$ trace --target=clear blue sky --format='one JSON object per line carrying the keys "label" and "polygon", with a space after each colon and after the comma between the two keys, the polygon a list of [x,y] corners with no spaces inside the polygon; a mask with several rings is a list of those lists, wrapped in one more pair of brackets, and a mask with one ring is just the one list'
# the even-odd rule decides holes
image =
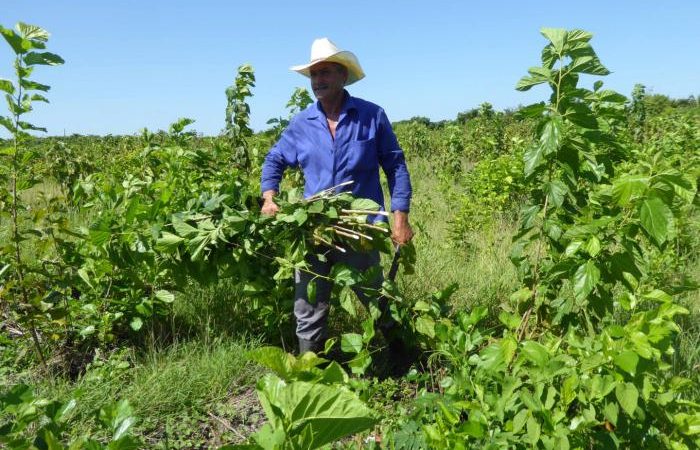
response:
{"label": "clear blue sky", "polygon": [[[349,87],[350,93],[382,105],[392,121],[423,115],[433,120],[454,119],[458,113],[488,101],[499,110],[546,98],[543,89],[521,94],[513,87],[530,66],[537,65],[544,40],[538,32],[541,27],[581,28],[594,33],[593,46],[612,74],[604,79],[607,86],[629,96],[634,83],[644,83],[651,91],[677,97],[700,94],[700,1],[529,1],[385,1],[323,2],[319,1],[129,0],[1,0],[0,24],[11,28],[18,21],[39,25],[51,33],[48,50],[60,54],[66,61],[65,66],[36,69],[35,80],[51,85],[50,105],[38,104],[29,121],[48,128],[49,133],[134,134],[141,128],[164,129],[179,117],[195,118],[195,130],[214,135],[224,127],[225,88],[231,84],[239,64],[252,63],[258,80],[250,103],[253,129],[265,129],[268,118],[286,116],[285,104],[296,86],[309,87],[306,78],[288,70],[289,66],[308,62],[311,40],[325,36],[357,55],[368,77]],[[0,78],[12,77],[11,52],[3,40],[0,44]]]}

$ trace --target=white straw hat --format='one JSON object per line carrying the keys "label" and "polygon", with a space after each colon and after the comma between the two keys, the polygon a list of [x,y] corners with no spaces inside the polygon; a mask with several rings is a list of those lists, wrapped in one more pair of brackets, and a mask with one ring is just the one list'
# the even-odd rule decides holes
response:
{"label": "white straw hat", "polygon": [[290,67],[290,69],[310,78],[310,68],[314,65],[321,62],[333,62],[338,63],[346,67],[348,71],[348,78],[345,84],[347,86],[361,79],[365,76],[357,58],[352,52],[339,50],[335,44],[326,37],[313,40],[311,48],[310,63]]}

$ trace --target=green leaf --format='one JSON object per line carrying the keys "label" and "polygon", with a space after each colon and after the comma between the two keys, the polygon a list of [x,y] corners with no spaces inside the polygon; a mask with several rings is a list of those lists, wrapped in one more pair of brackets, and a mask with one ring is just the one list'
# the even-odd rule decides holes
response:
{"label": "green leaf", "polygon": [[530,74],[529,76],[525,76],[519,80],[516,86],[516,90],[522,91],[526,91],[535,86],[547,82],[551,80],[551,72],[548,68],[540,67],[533,67],[528,70]]}
{"label": "green leaf", "polygon": [[172,218],[172,224],[175,231],[179,236],[184,237],[189,237],[193,235],[196,235],[200,232],[197,228],[185,222],[182,217],[174,216]]}
{"label": "green leaf", "polygon": [[357,375],[363,375],[372,362],[372,358],[367,349],[362,349],[352,360],[347,363],[353,373]]}
{"label": "green leaf", "polygon": [[164,251],[173,251],[178,248],[180,243],[185,239],[170,232],[164,231],[157,241],[155,246],[157,250]]}
{"label": "green leaf", "polygon": [[31,130],[38,131],[47,132],[46,128],[36,126],[30,123],[23,121],[18,121],[17,124],[21,130]]}
{"label": "green leaf", "polygon": [[510,363],[514,356],[518,345],[514,338],[511,336],[507,336],[483,349],[480,354],[480,366],[488,371],[496,371],[503,370]]}
{"label": "green leaf", "polygon": [[523,157],[524,163],[524,173],[526,178],[530,176],[543,162],[543,148],[539,145],[530,145],[526,150]]}
{"label": "green leaf", "polygon": [[[23,38],[31,40],[36,44],[41,44],[47,41],[49,37],[49,33],[45,30],[38,26],[27,24],[19,21],[16,25],[16,29]],[[43,44],[42,46],[35,48],[43,48]]]}
{"label": "green leaf", "polygon": [[294,212],[292,216],[298,225],[303,225],[306,221],[308,218],[308,214],[306,210],[302,208],[297,208]]}
{"label": "green leaf", "polygon": [[431,317],[422,315],[417,318],[416,323],[416,331],[431,338],[435,338],[435,321]]}
{"label": "green leaf", "polygon": [[563,126],[561,116],[555,115],[548,119],[543,126],[539,141],[543,156],[545,156],[556,153],[559,147],[560,137]]}
{"label": "green leaf", "polygon": [[31,42],[23,38],[18,34],[14,30],[5,28],[0,25],[0,33],[10,46],[16,55],[19,55],[24,53],[31,48]]}
{"label": "green leaf", "polygon": [[656,244],[660,246],[669,238],[669,229],[673,222],[673,214],[669,207],[658,197],[653,197],[644,200],[640,207],[639,211],[641,223],[643,228]]}
{"label": "green leaf", "polygon": [[357,354],[362,350],[363,346],[363,342],[362,335],[355,333],[346,333],[341,335],[341,350],[344,352]]}
{"label": "green leaf", "polygon": [[[263,381],[258,386],[258,393],[269,419],[271,414],[276,415],[282,420],[277,422],[280,426],[284,424],[288,442],[295,442],[294,448],[313,449],[341,439],[349,435],[368,429],[377,423],[370,409],[352,392],[337,387],[301,381],[284,384]],[[276,378],[272,375],[267,374],[263,379]]]}
{"label": "green leaf", "polygon": [[612,402],[607,402],[603,410],[606,419],[611,423],[616,426],[617,426],[618,417],[619,413],[619,408],[617,404],[611,401]]}
{"label": "green leaf", "polygon": [[618,401],[626,413],[631,417],[633,417],[638,403],[639,394],[637,389],[633,383],[628,382],[623,384],[618,384],[615,389],[615,394]]}
{"label": "green leaf", "polygon": [[45,85],[40,83],[25,79],[20,80],[20,84],[24,89],[29,90],[37,90],[45,92],[47,92],[51,89],[49,85]]}
{"label": "green leaf", "polygon": [[45,97],[39,94],[34,94],[29,97],[30,101],[34,102],[36,101],[40,101],[45,103],[49,103],[49,100]]}
{"label": "green leaf", "polygon": [[573,29],[568,31],[566,39],[569,44],[581,44],[589,42],[593,37],[592,33],[579,29]]}
{"label": "green leaf", "polygon": [[351,317],[357,317],[357,312],[355,306],[355,295],[351,288],[347,286],[344,286],[340,293],[340,303],[341,307],[351,315]]}
{"label": "green leaf", "polygon": [[601,243],[599,238],[595,234],[589,238],[585,245],[584,249],[591,257],[595,257],[599,253],[601,249]]}
{"label": "green leaf", "polygon": [[138,331],[142,328],[143,324],[143,320],[139,317],[137,316],[131,319],[130,326],[133,330]]}
{"label": "green leaf", "polygon": [[13,121],[7,117],[3,116],[0,116],[0,124],[12,134],[14,134],[17,130],[15,126]]}
{"label": "green leaf", "polygon": [[566,40],[567,36],[567,30],[560,28],[541,28],[540,32],[544,37],[550,41],[554,48],[555,52],[560,54],[563,53]]}
{"label": "green leaf", "polygon": [[23,58],[26,65],[30,66],[35,65],[51,65],[51,66],[63,64],[65,61],[59,56],[55,54],[48,52],[29,52]]}
{"label": "green leaf", "polygon": [[635,376],[637,367],[639,361],[639,357],[636,352],[628,351],[624,351],[614,357],[614,363],[623,370],[633,376]]}
{"label": "green leaf", "polygon": [[10,80],[4,79],[0,79],[0,90],[1,90],[11,95],[14,94],[15,89],[14,85]]}
{"label": "green leaf", "polygon": [[647,293],[643,294],[643,298],[646,299],[656,301],[662,303],[672,303],[672,296],[662,290],[658,289],[655,289]]}
{"label": "green leaf", "polygon": [[579,267],[574,275],[574,292],[577,299],[582,300],[586,298],[592,291],[598,283],[600,279],[600,270],[598,269],[593,261],[590,260],[583,264]]}
{"label": "green leaf", "polygon": [[[513,331],[517,330],[521,323],[522,318],[518,315],[505,311],[501,311],[498,316],[499,321],[503,324],[509,329]],[[529,298],[530,294],[529,288],[527,291],[528,296],[525,298]],[[513,294],[510,298],[513,299]]]}
{"label": "green leaf", "polygon": [[546,109],[546,105],[544,102],[533,104],[521,108],[514,114],[519,118],[533,118],[538,117],[542,115]]}
{"label": "green leaf", "polygon": [[612,192],[613,198],[619,206],[626,206],[633,198],[644,195],[649,185],[649,177],[642,175],[627,175],[618,179],[613,183]]}
{"label": "green leaf", "polygon": [[531,415],[530,415],[527,421],[527,441],[534,447],[540,439],[541,427],[538,421]]}
{"label": "green leaf", "polygon": [[528,409],[522,409],[514,416],[513,421],[513,428],[512,430],[514,434],[518,434],[522,430],[525,425],[528,414]]}
{"label": "green leaf", "polygon": [[540,367],[546,366],[550,359],[549,352],[546,347],[539,343],[534,341],[526,341],[521,344],[521,350],[526,359],[532,362],[536,365]]}
{"label": "green leaf", "polygon": [[692,436],[700,434],[700,413],[693,413],[695,414],[678,413],[673,416],[673,422],[679,431],[681,433],[688,436]]}
{"label": "green leaf", "polygon": [[284,430],[280,428],[275,428],[269,423],[267,423],[262,426],[260,430],[253,434],[253,438],[259,445],[236,445],[224,446],[218,450],[229,450],[228,447],[232,450],[277,450],[283,448],[287,436]]}
{"label": "green leaf", "polygon": [[569,190],[565,184],[558,180],[550,182],[544,184],[544,192],[549,198],[551,202],[554,206],[559,207],[563,204],[565,197]]}
{"label": "green leaf", "polygon": [[377,211],[380,209],[380,205],[374,201],[370,199],[362,198],[357,198],[352,201],[350,209],[354,210],[358,210]]}
{"label": "green leaf", "polygon": [[155,292],[155,297],[162,302],[168,304],[173,303],[175,299],[175,295],[172,293],[166,290],[159,290]]}
{"label": "green leaf", "polygon": [[567,108],[565,115],[566,119],[578,126],[589,129],[598,129],[598,123],[593,113],[587,105],[579,103],[576,103]]}
{"label": "green leaf", "polygon": [[564,405],[567,406],[577,397],[577,389],[579,385],[579,379],[577,375],[573,374],[565,379],[562,385],[561,394],[561,398]]}

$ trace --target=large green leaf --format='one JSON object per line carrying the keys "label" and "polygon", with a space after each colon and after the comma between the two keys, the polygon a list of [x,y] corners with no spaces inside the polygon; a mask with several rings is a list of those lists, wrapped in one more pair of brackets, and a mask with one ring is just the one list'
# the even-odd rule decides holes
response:
{"label": "large green leaf", "polygon": [[370,199],[362,198],[357,198],[352,201],[351,205],[351,209],[356,210],[376,211],[380,209],[380,205],[374,201]]}
{"label": "large green leaf", "polygon": [[540,33],[546,38],[550,41],[553,46],[555,51],[560,54],[564,52],[564,46],[566,42],[567,34],[567,30],[560,28],[541,28]]}
{"label": "large green leaf", "polygon": [[530,74],[529,76],[525,76],[519,80],[516,86],[516,90],[522,91],[526,91],[535,86],[547,82],[551,81],[551,72],[548,68],[540,67],[533,67],[528,70]]}
{"label": "large green leaf", "polygon": [[47,52],[29,52],[23,58],[26,65],[30,66],[35,65],[51,65],[51,66],[63,64],[65,62],[60,56],[53,53]]}
{"label": "large green leaf", "polygon": [[417,318],[416,323],[416,331],[431,338],[435,337],[435,321],[429,316],[422,315]]}
{"label": "large green leaf", "polygon": [[624,351],[614,357],[614,363],[626,372],[635,377],[638,361],[639,363],[639,357],[636,352],[630,351]]}
{"label": "large green leaf", "polygon": [[50,90],[50,86],[46,85],[40,83],[25,79],[21,79],[20,84],[24,89],[29,90],[37,90],[41,91],[46,92]]}
{"label": "large green leaf", "polygon": [[16,29],[23,38],[28,39],[34,41],[35,44],[39,44],[40,46],[34,48],[44,48],[41,44],[47,41],[49,37],[49,33],[45,30],[38,26],[34,25],[27,24],[19,21],[16,25]]}
{"label": "large green leaf", "polygon": [[546,110],[546,106],[544,102],[540,102],[538,103],[532,104],[525,107],[522,107],[515,113],[516,117],[523,118],[529,118],[540,117],[545,110]]}
{"label": "large green leaf", "polygon": [[377,422],[371,410],[352,392],[338,387],[299,381],[286,384],[274,381],[274,375],[267,374],[264,378],[270,380],[258,384],[258,393],[267,413],[277,419],[276,423],[283,426],[288,438],[295,448],[314,449],[374,426]]}
{"label": "large green leaf", "polygon": [[543,367],[546,365],[549,360],[549,352],[546,347],[539,343],[534,341],[526,341],[521,344],[522,354],[529,360],[538,366]]}
{"label": "large green leaf", "polygon": [[547,120],[543,126],[539,142],[542,149],[543,156],[545,156],[556,153],[559,147],[561,131],[562,131],[562,120],[560,116],[554,115]]}
{"label": "large green leaf", "polygon": [[580,44],[589,42],[593,37],[592,33],[579,29],[572,29],[567,32],[567,42],[570,44]]}
{"label": "large green leaf", "polygon": [[346,333],[341,336],[341,347],[342,351],[349,353],[358,353],[362,350],[363,342],[362,335],[355,333]]}
{"label": "large green leaf", "polygon": [[566,195],[569,191],[567,187],[563,182],[558,180],[552,181],[544,184],[544,192],[549,198],[550,203],[554,206],[558,207],[562,206]]}
{"label": "large green leaf", "polygon": [[598,283],[600,279],[600,270],[598,269],[593,261],[590,260],[580,266],[579,267],[574,275],[574,292],[577,299],[582,300],[586,298],[592,291]]}
{"label": "large green leaf", "polygon": [[13,84],[10,80],[4,79],[0,79],[0,90],[1,90],[9,94],[14,94],[15,88]]}
{"label": "large green leaf", "polygon": [[641,223],[643,228],[656,244],[660,246],[669,238],[669,230],[673,223],[673,214],[669,207],[658,197],[652,197],[643,201],[639,211]]}
{"label": "large green leaf", "polygon": [[286,352],[280,348],[271,346],[266,346],[251,350],[245,355],[250,359],[270,369],[282,378],[287,380],[296,378],[300,373],[309,371],[321,364],[327,361],[311,352],[307,352],[297,358],[293,355]]}
{"label": "large green leaf", "polygon": [[615,389],[615,394],[618,401],[624,410],[629,416],[633,416],[637,406],[639,394],[637,389],[633,383],[628,382],[618,384]]}
{"label": "large green leaf", "polygon": [[518,345],[514,338],[511,336],[507,336],[481,350],[480,357],[480,366],[488,371],[496,371],[503,370],[510,363],[514,356]]}
{"label": "large green leaf", "polygon": [[643,195],[649,185],[649,177],[645,175],[627,175],[618,179],[613,182],[612,192],[613,198],[619,206],[623,206],[629,203],[634,198]]}
{"label": "large green leaf", "polygon": [[24,39],[18,34],[14,30],[5,28],[0,25],[0,33],[7,42],[11,47],[15,54],[19,55],[24,53],[31,48],[31,44],[28,40]]}
{"label": "large green leaf", "polygon": [[543,160],[543,152],[541,146],[536,144],[528,147],[524,154],[524,173],[527,178],[542,164]]}

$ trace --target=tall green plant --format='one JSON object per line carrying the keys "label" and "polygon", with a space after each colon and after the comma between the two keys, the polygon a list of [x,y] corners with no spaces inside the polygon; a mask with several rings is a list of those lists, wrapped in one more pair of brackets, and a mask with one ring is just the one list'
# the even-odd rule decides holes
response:
{"label": "tall green plant", "polygon": [[[3,273],[10,267],[7,286],[9,286],[14,310],[23,313],[29,324],[33,341],[38,354],[44,364],[45,362],[37,329],[34,323],[34,315],[40,308],[41,298],[33,298],[31,283],[26,278],[29,268],[23,257],[24,245],[34,231],[32,227],[22,230],[20,213],[25,209],[19,194],[37,184],[41,181],[25,169],[35,157],[33,153],[26,150],[25,144],[30,137],[29,131],[47,131],[44,129],[24,120],[24,116],[32,111],[34,102],[48,102],[48,98],[36,92],[47,92],[51,87],[37,82],[30,78],[36,66],[43,65],[60,65],[65,61],[54,53],[37,51],[45,49],[49,34],[39,27],[18,22],[14,30],[0,26],[0,32],[15,54],[14,65],[16,80],[0,79],[0,90],[4,91],[8,107],[9,116],[0,116],[0,124],[12,135],[13,141],[12,147],[5,149],[3,161],[5,171],[9,176],[9,194],[2,195],[8,198],[11,231],[10,244],[2,249],[2,257],[6,261],[2,269]],[[6,210],[2,214],[6,218]]]}
{"label": "tall green plant", "polygon": [[250,168],[251,162],[246,139],[254,134],[249,126],[250,120],[250,110],[249,106],[246,102],[246,98],[252,96],[251,88],[255,86],[255,79],[253,67],[247,63],[238,68],[237,75],[234,84],[226,89],[227,104],[225,116],[225,135],[228,139],[232,156],[233,162],[245,168]]}
{"label": "tall green plant", "polygon": [[632,151],[621,130],[626,126],[624,111],[625,98],[595,82],[592,90],[579,86],[581,75],[607,75],[589,42],[592,35],[582,30],[542,29],[548,43],[542,51],[542,66],[532,68],[516,87],[521,91],[545,83],[551,90],[550,100],[523,108],[520,114],[538,120],[538,141],[524,154],[525,181],[531,195],[522,210],[519,231],[514,240],[512,258],[524,283],[497,317],[503,326],[500,336],[476,328],[485,312],[460,313],[454,323],[443,323],[436,331],[438,346],[436,357],[446,361],[451,372],[439,383],[446,395],[418,408],[425,440],[430,448],[652,448],[697,448],[700,431],[700,409],[686,397],[691,381],[668,375],[674,337],[679,330],[675,316],[688,313],[660,286],[655,285],[654,268],[647,263],[656,252],[665,252],[675,232],[676,217],[687,212],[683,207],[695,199],[696,181],[664,164],[661,158],[625,163]]}

